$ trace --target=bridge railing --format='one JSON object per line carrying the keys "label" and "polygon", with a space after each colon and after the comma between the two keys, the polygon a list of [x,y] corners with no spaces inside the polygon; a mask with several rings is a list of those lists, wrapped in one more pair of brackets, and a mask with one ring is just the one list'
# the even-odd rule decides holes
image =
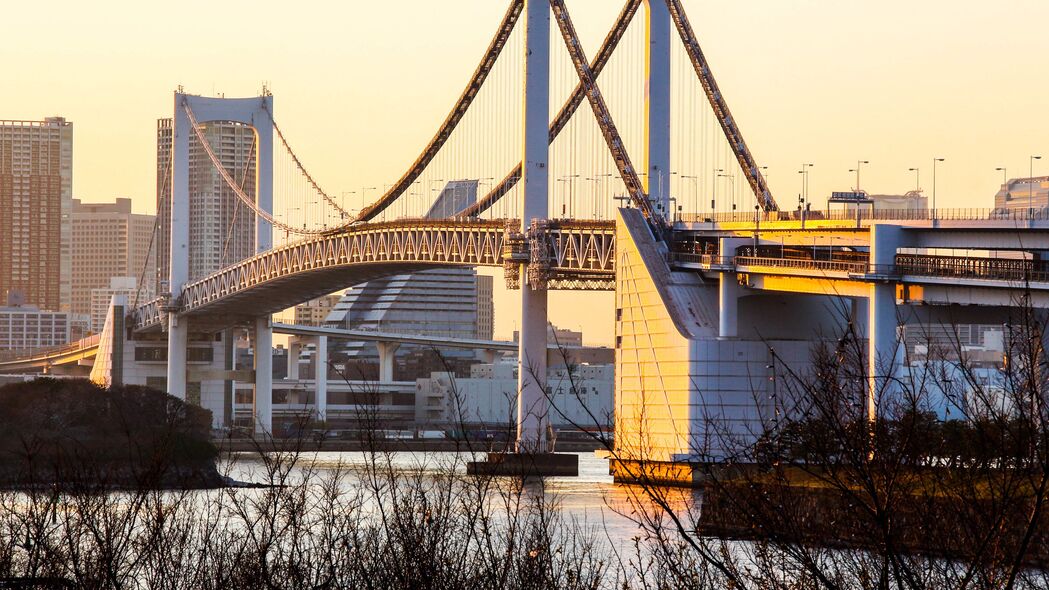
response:
{"label": "bridge railing", "polygon": [[1049,221],[1049,208],[1006,209],[994,208],[949,208],[932,210],[928,209],[882,209],[857,208],[853,209],[842,209],[802,211],[798,210],[761,212],[682,213],[678,217],[682,223],[745,223],[783,221],[818,221],[822,220],[839,221],[890,221],[894,220],[909,221],[932,220],[999,221]]}
{"label": "bridge railing", "polygon": [[704,254],[684,252],[669,252],[667,258],[669,263],[680,263],[695,264],[715,266],[729,266],[733,264],[733,257],[729,256],[722,256],[715,254]]}
{"label": "bridge railing", "polygon": [[735,256],[732,263],[737,267],[758,266],[817,270],[852,273],[868,273],[869,266],[867,262],[857,261],[818,260],[794,258],[775,258],[765,257]]}
{"label": "bridge railing", "polygon": [[97,345],[100,339],[100,334],[95,334],[72,343],[56,346],[31,349],[0,352],[0,362],[12,362],[60,356],[65,354],[74,353],[83,349],[92,347]]}
{"label": "bridge railing", "polygon": [[699,254],[679,252],[670,252],[667,257],[670,263],[732,266],[737,269],[747,267],[763,267],[840,272],[855,274],[873,274],[898,277],[906,275],[966,279],[980,279],[1015,282],[1049,282],[1049,261],[1013,258],[951,256],[920,254],[898,254],[893,265],[873,265],[865,260],[828,260],[783,256],[743,256],[725,257],[714,254]]}
{"label": "bridge railing", "polygon": [[916,254],[897,254],[895,274],[951,278],[965,278],[995,280],[1049,282],[1049,262],[1016,258],[971,257],[957,256],[940,256]]}

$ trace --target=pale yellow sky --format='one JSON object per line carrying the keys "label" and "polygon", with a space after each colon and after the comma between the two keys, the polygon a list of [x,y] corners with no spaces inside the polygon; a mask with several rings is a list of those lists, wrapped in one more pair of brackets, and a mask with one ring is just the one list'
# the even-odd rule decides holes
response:
{"label": "pale yellow sky", "polygon": [[[392,182],[428,140],[462,88],[507,4],[502,0],[430,0],[311,2],[220,0],[167,3],[132,1],[4,1],[0,6],[4,32],[0,39],[0,118],[36,119],[59,114],[75,122],[74,195],[89,202],[131,196],[138,210],[151,213],[154,203],[154,120],[171,114],[171,92],[178,84],[197,94],[253,95],[266,82],[275,94],[278,119],[312,172],[331,193]],[[769,167],[771,188],[788,205],[800,189],[799,164],[814,162],[810,192],[813,196],[851,187],[856,159],[870,160],[863,173],[863,187],[874,192],[902,192],[914,186],[909,167],[921,166],[923,187],[931,189],[931,158],[945,157],[938,174],[939,206],[987,207],[1002,178],[993,168],[1006,165],[1011,176],[1027,175],[1029,154],[1046,155],[1034,173],[1049,173],[1049,119],[1046,115],[1049,3],[1042,0],[988,2],[951,1],[684,1],[724,93],[758,162]],[[611,341],[610,294],[555,296],[551,320],[568,328],[583,328],[592,342]],[[622,4],[617,0],[568,0],[570,10],[591,52]],[[498,296],[497,335],[507,336],[514,329],[512,297]]]}

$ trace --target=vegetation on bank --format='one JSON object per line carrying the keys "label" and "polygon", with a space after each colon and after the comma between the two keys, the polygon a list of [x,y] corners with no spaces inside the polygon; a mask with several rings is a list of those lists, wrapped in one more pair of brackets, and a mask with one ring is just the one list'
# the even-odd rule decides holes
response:
{"label": "vegetation on bank", "polygon": [[162,392],[139,386],[100,387],[87,380],[41,378],[27,382],[0,386],[0,486],[23,487],[45,485],[94,485],[106,487],[212,487],[224,484],[215,466],[218,451],[210,441],[211,412]]}

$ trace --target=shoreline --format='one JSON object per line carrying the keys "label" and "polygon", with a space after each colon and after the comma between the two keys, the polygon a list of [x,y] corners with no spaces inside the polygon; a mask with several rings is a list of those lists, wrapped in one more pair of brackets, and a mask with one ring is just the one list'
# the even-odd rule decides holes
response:
{"label": "shoreline", "polygon": [[[215,439],[211,441],[222,453],[265,452],[314,452],[318,451],[337,452],[364,452],[369,451],[392,452],[472,452],[481,453],[506,451],[511,448],[506,442],[452,440],[442,439],[390,439],[367,441],[333,440],[276,439],[258,440],[246,439]],[[556,444],[557,452],[580,453],[589,453],[604,447],[599,443],[594,441],[561,441]]]}

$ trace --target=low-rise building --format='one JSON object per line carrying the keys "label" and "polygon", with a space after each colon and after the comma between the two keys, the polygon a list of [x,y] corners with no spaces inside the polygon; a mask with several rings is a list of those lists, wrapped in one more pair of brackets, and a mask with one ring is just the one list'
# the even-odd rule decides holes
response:
{"label": "low-rise building", "polygon": [[70,321],[68,312],[45,311],[30,305],[18,306],[0,307],[0,350],[13,351],[63,345],[70,341]]}
{"label": "low-rise building", "polygon": [[[469,378],[456,378],[447,373],[433,373],[430,377],[416,380],[416,423],[419,428],[459,430],[460,426],[472,431],[503,430],[516,423],[517,411],[518,368],[515,363],[474,364]],[[613,422],[614,365],[576,365],[570,370],[564,366],[548,370],[546,388],[548,396],[550,421],[554,428],[565,431],[574,430],[610,429]]]}

